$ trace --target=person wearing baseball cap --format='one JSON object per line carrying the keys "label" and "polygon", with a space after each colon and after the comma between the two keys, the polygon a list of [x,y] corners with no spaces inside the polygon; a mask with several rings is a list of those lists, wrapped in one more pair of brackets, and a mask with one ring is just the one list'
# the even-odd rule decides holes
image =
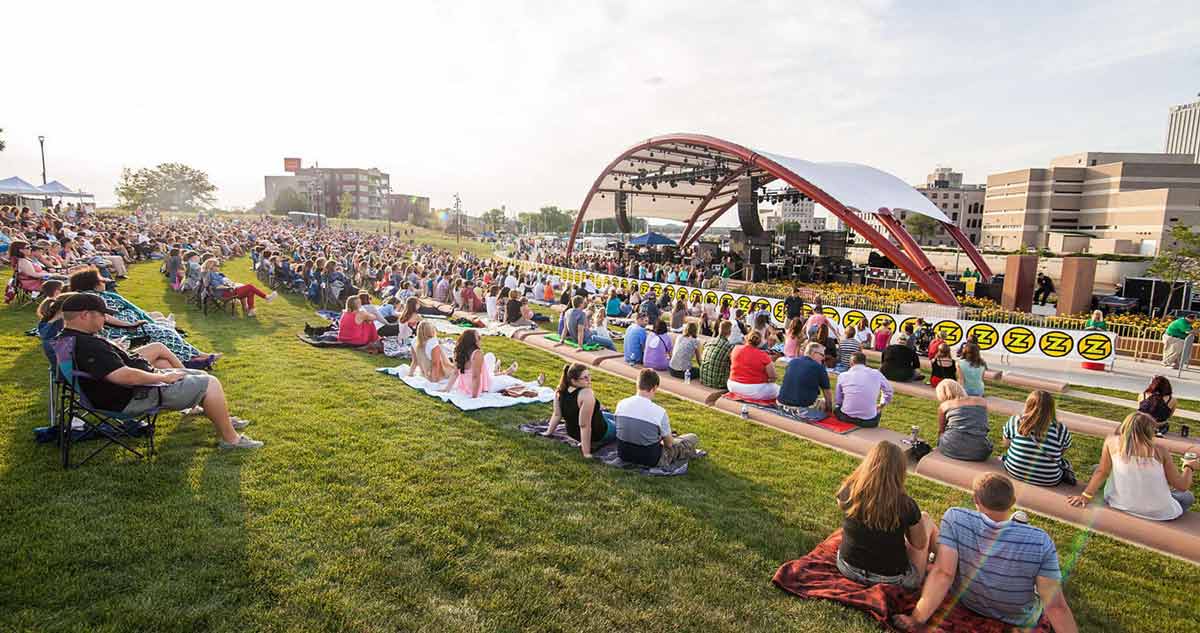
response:
{"label": "person wearing baseball cap", "polygon": [[81,387],[91,402],[102,409],[136,416],[155,407],[177,411],[181,411],[200,406],[220,436],[219,446],[224,449],[256,449],[264,444],[239,433],[249,422],[230,417],[224,390],[218,379],[201,370],[183,369],[157,369],[145,359],[129,354],[106,339],[95,335],[105,327],[105,316],[113,314],[101,297],[90,293],[70,293],[62,299],[64,327],[60,337],[73,336],[75,340],[74,362],[78,369],[94,377],[80,380]]}

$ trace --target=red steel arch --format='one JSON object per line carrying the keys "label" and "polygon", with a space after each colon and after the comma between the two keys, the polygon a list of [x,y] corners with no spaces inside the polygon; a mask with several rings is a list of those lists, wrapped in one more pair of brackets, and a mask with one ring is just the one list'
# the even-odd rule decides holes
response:
{"label": "red steel arch", "polygon": [[[730,193],[725,188],[741,177],[749,175],[781,180],[809,197],[840,219],[903,270],[928,294],[940,304],[959,305],[956,297],[912,237],[886,208],[877,209],[881,222],[900,243],[903,251],[871,226],[856,213],[815,184],[772,159],[738,144],[711,136],[685,133],[654,137],[625,150],[605,167],[589,189],[572,228],[566,255],[570,258],[587,209],[596,193],[611,191],[602,187],[606,179],[628,173],[617,169],[623,162],[631,160],[675,164],[670,160],[649,158],[641,153],[658,149],[667,155],[674,152],[686,155],[701,156],[674,147],[681,144],[718,152],[724,158],[731,160],[730,173],[703,196],[697,196],[701,201],[689,219],[681,247],[691,244],[722,214],[733,205],[734,200],[720,200],[711,208],[715,198]],[[991,272],[980,254],[955,225],[943,221],[946,229],[977,267],[985,281],[991,278]],[[706,212],[711,214],[700,229],[693,232],[692,228]]]}

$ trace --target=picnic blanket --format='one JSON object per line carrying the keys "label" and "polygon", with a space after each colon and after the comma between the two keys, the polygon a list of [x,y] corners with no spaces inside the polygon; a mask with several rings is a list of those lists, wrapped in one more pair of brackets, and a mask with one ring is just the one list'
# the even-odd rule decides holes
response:
{"label": "picnic blanket", "polygon": [[448,320],[437,319],[430,321],[434,323],[437,332],[457,336],[469,329],[475,329],[480,336],[501,336],[505,335],[498,328],[490,327],[480,327],[472,325],[466,326],[457,324]]}
{"label": "picnic blanket", "polygon": [[765,409],[775,410],[777,402],[775,399],[766,400],[749,398],[733,392],[727,392],[721,397],[728,399],[745,403]]}
{"label": "picnic blanket", "polygon": [[[636,464],[626,462],[619,457],[616,440],[613,440],[593,450],[593,456],[599,461],[610,467],[629,470],[634,470],[645,476],[679,476],[687,473],[690,460],[678,460],[664,467],[646,467]],[[581,444],[567,435],[565,425],[560,424],[553,434],[547,437],[577,449]],[[539,422],[519,425],[519,431],[540,436],[549,428],[549,420],[543,420]],[[707,451],[697,450],[697,456],[692,460],[707,456]]]}
{"label": "picnic blanket", "polygon": [[355,348],[362,347],[334,340],[328,340],[309,336],[305,334],[296,334],[297,338],[303,342],[314,347],[321,348],[335,348],[340,347]]}
{"label": "picnic blanket", "polygon": [[316,310],[316,315],[335,324],[340,322],[341,313],[336,311],[328,310]]}
{"label": "picnic blanket", "polygon": [[722,396],[731,400],[743,402],[760,409],[771,411],[793,420],[813,425],[838,434],[845,434],[861,428],[854,424],[840,420],[834,416],[827,414],[822,409],[803,409],[804,413],[799,416],[789,415],[779,408],[776,400],[757,400],[748,398],[732,392],[728,392]]}
{"label": "picnic blanket", "polygon": [[444,384],[431,382],[421,376],[410,376],[410,365],[405,364],[392,367],[380,367],[376,371],[398,378],[407,385],[445,402],[449,402],[461,410],[468,411],[490,408],[502,408],[521,404],[553,402],[554,392],[552,388],[538,385],[535,380],[523,383],[529,390],[537,392],[537,396],[527,397],[512,397],[497,393],[485,393],[476,398],[471,398],[463,394],[440,391]]}
{"label": "picnic blanket", "polygon": [[570,340],[562,341],[558,334],[548,334],[545,338],[552,341],[558,342],[562,342],[567,345],[585,351],[597,351],[605,348],[596,344],[587,343],[581,347],[578,343]]}
{"label": "picnic blanket", "polygon": [[[774,574],[772,582],[782,590],[802,598],[830,600],[864,612],[883,625],[886,630],[895,631],[890,622],[893,615],[911,613],[919,596],[894,585],[876,585],[868,587],[849,580],[836,567],[836,555],[843,533],[838,529],[803,558],[785,563]],[[1007,624],[978,615],[955,603],[952,594],[929,622],[930,630],[951,633],[1007,633],[1016,629]],[[1049,625],[1043,617],[1032,633],[1052,633]]]}

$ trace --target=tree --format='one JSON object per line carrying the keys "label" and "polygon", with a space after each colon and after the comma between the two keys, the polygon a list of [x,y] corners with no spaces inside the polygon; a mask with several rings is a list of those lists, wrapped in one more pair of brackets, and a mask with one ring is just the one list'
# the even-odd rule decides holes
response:
{"label": "tree", "polygon": [[353,198],[349,192],[343,192],[339,198],[339,205],[338,209],[339,213],[333,216],[340,215],[344,218],[349,217],[351,211],[353,207]]}
{"label": "tree", "polygon": [[154,168],[142,168],[137,170],[123,169],[121,178],[115,190],[121,208],[132,210],[143,206],[163,210],[198,211],[211,207],[215,199],[214,194],[216,187],[210,183],[206,172],[178,163],[163,163]]}
{"label": "tree", "polygon": [[[5,147],[5,144],[3,138],[0,138],[0,152],[4,151]],[[3,128],[0,128],[0,134],[4,133],[3,132]]]}
{"label": "tree", "polygon": [[[1177,225],[1172,228],[1170,235],[1171,247],[1160,249],[1159,254],[1148,269],[1146,273],[1170,282],[1184,282],[1200,283],[1200,233],[1193,232],[1189,226]],[[1171,288],[1166,305],[1170,305],[1179,284],[1171,283]]]}
{"label": "tree", "polygon": [[557,206],[544,206],[536,213],[523,213],[518,215],[520,225],[534,232],[568,233],[573,225],[575,216],[577,212],[560,210]]}
{"label": "tree", "polygon": [[496,230],[503,227],[506,223],[505,212],[500,209],[494,208],[483,214],[481,218],[485,226],[489,227],[489,230],[495,231]]}
{"label": "tree", "polygon": [[917,213],[910,213],[905,221],[905,225],[908,231],[916,237],[919,243],[925,241],[931,236],[937,232],[940,226],[937,220],[923,214]]}
{"label": "tree", "polygon": [[286,187],[279,192],[274,202],[272,213],[276,215],[285,215],[289,212],[305,212],[309,211],[309,203],[305,196],[301,195],[294,189],[290,187]]}

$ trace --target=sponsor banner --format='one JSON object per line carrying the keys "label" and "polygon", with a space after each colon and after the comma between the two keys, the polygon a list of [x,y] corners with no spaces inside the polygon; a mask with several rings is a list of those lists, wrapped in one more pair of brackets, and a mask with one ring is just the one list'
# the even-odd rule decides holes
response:
{"label": "sponsor banner", "polygon": [[[926,320],[947,343],[955,347],[969,338],[974,338],[982,351],[1021,356],[1070,359],[1107,363],[1114,359],[1116,335],[1108,332],[1066,330],[956,319],[931,319]],[[507,259],[524,269],[535,269],[577,283],[590,278],[600,289],[611,285],[627,291],[636,288],[643,294],[652,289],[657,296],[665,293],[672,298],[686,297],[689,303],[713,303],[731,312],[740,309],[748,313],[766,312],[776,327],[785,326],[787,312],[784,299],[746,295],[732,292],[632,279]],[[821,312],[840,329],[850,325],[860,330],[865,324],[872,332],[886,326],[894,333],[903,332],[907,324],[915,326],[918,316],[825,305]],[[812,314],[814,306],[806,301],[801,314],[806,318]]]}

